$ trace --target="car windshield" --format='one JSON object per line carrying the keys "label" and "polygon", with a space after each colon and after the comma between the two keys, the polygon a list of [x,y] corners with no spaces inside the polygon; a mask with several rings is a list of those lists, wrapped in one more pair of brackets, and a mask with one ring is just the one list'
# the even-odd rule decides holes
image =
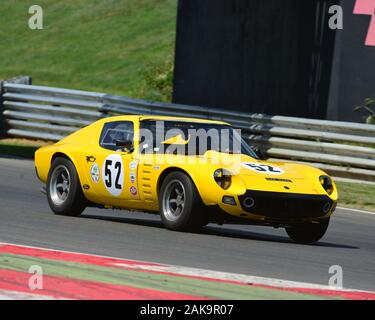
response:
{"label": "car windshield", "polygon": [[243,154],[254,158],[258,158],[256,154],[235,129],[228,125],[221,124],[180,121],[146,120],[140,121],[140,147],[141,153],[175,154],[194,155],[203,155],[209,150],[231,154]]}

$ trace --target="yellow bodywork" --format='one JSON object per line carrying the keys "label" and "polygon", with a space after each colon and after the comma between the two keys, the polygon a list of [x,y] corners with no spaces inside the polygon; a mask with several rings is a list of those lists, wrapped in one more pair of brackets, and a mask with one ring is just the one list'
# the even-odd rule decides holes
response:
{"label": "yellow bodywork", "polygon": [[[267,217],[243,210],[238,200],[238,196],[244,195],[247,190],[306,195],[318,195],[327,196],[334,204],[325,217],[329,216],[333,213],[338,196],[336,186],[333,182],[333,191],[329,196],[319,181],[319,177],[327,174],[317,168],[299,164],[283,162],[266,162],[244,155],[219,154],[213,151],[209,151],[203,156],[196,156],[145,154],[139,154],[139,129],[140,121],[148,119],[182,121],[219,124],[227,124],[223,122],[194,119],[170,117],[136,116],[119,116],[100,120],[74,133],[55,144],[40,148],[35,154],[35,165],[39,179],[46,184],[51,164],[54,158],[60,155],[69,158],[73,163],[77,171],[85,198],[94,204],[110,207],[153,212],[159,211],[159,203],[158,198],[161,179],[165,177],[167,173],[177,170],[185,172],[193,181],[203,202],[207,206],[217,206],[230,215],[256,221],[261,221]],[[100,135],[104,124],[115,121],[132,121],[134,125],[134,150],[130,153],[122,151],[114,151],[102,148],[99,144]],[[122,158],[124,169],[121,194],[116,195],[111,194],[104,184],[103,173],[104,160],[111,155]],[[223,190],[214,180],[213,175],[216,169],[226,168],[233,173],[231,186],[227,190]],[[249,169],[243,163],[261,164],[279,168],[284,173],[277,175],[269,175]],[[236,205],[223,204],[223,196],[233,196],[236,200]],[[92,174],[94,165],[99,171],[99,181],[94,181]],[[185,143],[181,137],[177,137],[171,142],[178,143]]]}

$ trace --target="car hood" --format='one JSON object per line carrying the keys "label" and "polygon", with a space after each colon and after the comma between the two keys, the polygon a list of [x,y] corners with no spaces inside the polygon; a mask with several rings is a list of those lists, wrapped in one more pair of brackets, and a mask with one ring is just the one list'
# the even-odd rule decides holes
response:
{"label": "car hood", "polygon": [[212,160],[209,162],[216,163],[213,161],[216,161],[218,167],[225,168],[235,175],[264,178],[268,178],[269,181],[276,180],[283,180],[292,179],[303,180],[318,176],[323,173],[318,169],[310,166],[288,162],[275,162],[259,160],[246,155],[238,155],[227,154],[210,151],[205,154],[206,158]]}
{"label": "car hood", "polygon": [[238,186],[243,184],[244,190],[241,191],[247,190],[289,193],[308,194],[327,194],[321,186],[319,182],[319,176],[325,173],[320,170],[310,166],[295,163],[283,162],[275,162],[259,160],[245,155],[216,154],[212,152],[204,156],[209,157],[211,163],[217,161],[214,168],[223,168],[227,170],[235,177],[233,183]]}

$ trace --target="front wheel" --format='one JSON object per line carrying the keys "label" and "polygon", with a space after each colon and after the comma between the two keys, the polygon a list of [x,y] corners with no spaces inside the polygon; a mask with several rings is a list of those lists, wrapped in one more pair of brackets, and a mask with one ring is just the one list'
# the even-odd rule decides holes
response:
{"label": "front wheel", "polygon": [[305,244],[311,244],[316,242],[320,240],[325,234],[328,228],[330,218],[326,218],[328,219],[321,220],[314,223],[310,223],[300,224],[285,228],[287,233],[292,240],[298,243]]}
{"label": "front wheel", "polygon": [[163,182],[160,190],[159,197],[160,214],[163,223],[166,228],[177,231],[184,231],[196,229],[206,224],[206,217],[203,211],[203,204],[196,188],[192,180],[185,174],[181,172],[173,172],[168,175]]}
{"label": "front wheel", "polygon": [[46,189],[48,202],[51,209],[56,215],[79,216],[84,211],[86,203],[80,184],[77,172],[72,162],[65,158],[58,157],[53,162],[48,177]]}

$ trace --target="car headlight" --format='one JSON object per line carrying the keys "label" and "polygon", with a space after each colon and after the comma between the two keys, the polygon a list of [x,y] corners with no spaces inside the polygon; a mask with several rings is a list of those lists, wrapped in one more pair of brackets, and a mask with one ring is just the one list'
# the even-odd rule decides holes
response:
{"label": "car headlight", "polygon": [[222,189],[227,190],[231,185],[232,181],[232,177],[231,173],[227,170],[223,169],[217,169],[214,173],[214,178],[216,182]]}
{"label": "car headlight", "polygon": [[327,193],[330,195],[333,193],[333,186],[332,179],[330,177],[323,175],[324,176],[320,176],[319,179],[320,183]]}

